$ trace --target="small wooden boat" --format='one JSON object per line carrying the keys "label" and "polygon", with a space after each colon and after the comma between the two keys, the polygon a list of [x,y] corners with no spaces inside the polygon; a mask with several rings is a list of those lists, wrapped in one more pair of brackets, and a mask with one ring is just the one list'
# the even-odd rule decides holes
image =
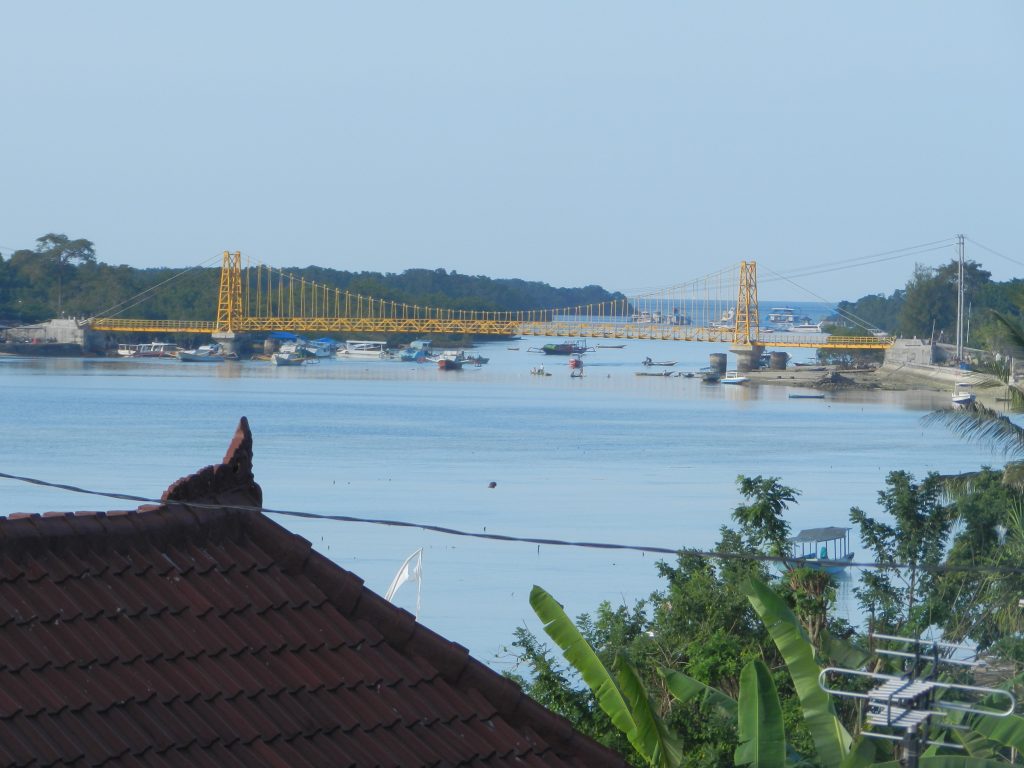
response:
{"label": "small wooden boat", "polygon": [[307,358],[303,355],[293,352],[279,352],[271,355],[271,360],[275,366],[297,366],[302,365],[306,362]]}
{"label": "small wooden boat", "polygon": [[625,348],[626,344],[612,345],[605,345],[599,344],[595,347],[606,349],[620,349]]}
{"label": "small wooden boat", "polygon": [[674,375],[674,372],[668,371],[642,371],[638,372],[634,372],[636,376],[659,377],[670,377]]}
{"label": "small wooden boat", "polygon": [[202,345],[194,350],[179,350],[176,354],[179,361],[186,362],[199,362],[216,363],[223,362],[226,358],[219,344]]}
{"label": "small wooden boat", "polygon": [[650,357],[646,357],[641,363],[645,366],[672,366],[676,365],[676,361],[653,361]]}
{"label": "small wooden boat", "polygon": [[853,561],[854,556],[849,543],[849,527],[826,527],[804,530],[788,540],[791,550],[792,557],[786,559],[782,565],[783,571],[803,567],[821,570],[833,575],[844,573]]}
{"label": "small wooden boat", "polygon": [[548,376],[553,375],[549,372],[545,371],[544,366],[542,365],[540,366],[536,366],[530,370],[531,375]]}
{"label": "small wooden boat", "polygon": [[789,399],[825,399],[825,394],[821,393],[790,393],[788,396]]}
{"label": "small wooden boat", "polygon": [[574,341],[569,340],[559,343],[551,343],[543,345],[540,349],[543,353],[550,355],[565,355],[582,354],[590,350],[582,340],[576,340]]}

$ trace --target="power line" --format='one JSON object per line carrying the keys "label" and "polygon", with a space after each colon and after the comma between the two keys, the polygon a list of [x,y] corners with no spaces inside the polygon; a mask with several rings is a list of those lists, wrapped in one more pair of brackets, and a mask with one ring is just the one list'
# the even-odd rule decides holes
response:
{"label": "power line", "polygon": [[822,274],[876,264],[900,259],[946,249],[952,245],[954,241],[942,243],[944,244],[917,250],[909,250],[892,255],[886,255],[878,254],[879,258],[837,266],[824,265],[820,268],[812,267],[794,270],[786,273],[778,273],[778,279],[786,280],[790,277],[803,277]]}
{"label": "power line", "polygon": [[1024,266],[1024,262],[1018,260],[1001,253],[973,239],[968,237],[967,240],[973,244],[994,255],[1020,266]]}
{"label": "power line", "polygon": [[[24,483],[82,494],[135,502],[191,509],[242,511],[306,519],[416,529],[446,535],[493,541],[603,550],[631,551],[645,553],[675,555],[680,553],[707,559],[750,561],[769,563],[787,563],[795,561],[793,557],[778,557],[750,552],[736,553],[646,545],[634,545],[617,543],[578,541],[469,531],[434,524],[411,521],[309,512],[237,505],[214,504],[176,500],[164,500],[128,494],[87,489],[78,486],[0,472],[0,477]],[[899,570],[915,567],[920,571],[936,573],[954,572],[1008,574],[1024,574],[1024,567],[960,565],[942,564],[938,565],[898,563],[848,562],[847,567]]]}

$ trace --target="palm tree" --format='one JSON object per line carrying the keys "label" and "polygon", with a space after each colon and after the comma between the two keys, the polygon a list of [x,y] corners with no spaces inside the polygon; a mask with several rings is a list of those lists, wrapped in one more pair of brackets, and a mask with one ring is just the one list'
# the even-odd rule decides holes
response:
{"label": "palm tree", "polygon": [[[1006,416],[976,402],[963,409],[935,411],[924,418],[926,424],[943,424],[966,440],[981,443],[1009,458],[1003,470],[1003,482],[1019,491],[1024,491],[1024,427],[1018,426]],[[1024,358],[1024,327],[1019,322],[993,310],[992,314],[1005,331],[1006,347],[1017,359]],[[965,473],[960,475],[943,477],[952,496],[970,490],[972,481],[978,473]],[[1021,391],[1008,381],[1012,373],[1008,366],[1002,371],[1014,398],[1021,397]]]}

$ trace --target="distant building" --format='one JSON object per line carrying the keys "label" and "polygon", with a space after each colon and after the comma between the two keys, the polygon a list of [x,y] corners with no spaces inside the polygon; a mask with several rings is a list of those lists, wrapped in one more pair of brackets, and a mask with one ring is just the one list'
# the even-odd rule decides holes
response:
{"label": "distant building", "polygon": [[263,495],[252,474],[252,436],[243,418],[222,464],[208,467],[169,486],[161,504],[127,512],[21,515],[0,519],[0,764],[23,766],[436,766],[625,766],[624,759],[574,730],[570,723],[533,702],[517,687],[364,586],[362,580],[314,551],[309,543],[259,513]]}

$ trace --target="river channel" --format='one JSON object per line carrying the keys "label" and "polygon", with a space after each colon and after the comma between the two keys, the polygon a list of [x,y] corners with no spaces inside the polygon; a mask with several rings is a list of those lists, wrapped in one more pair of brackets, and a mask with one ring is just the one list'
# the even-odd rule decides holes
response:
{"label": "river channel", "polygon": [[[571,379],[566,360],[528,352],[546,339],[478,344],[489,364],[447,373],[433,365],[380,361],[333,361],[282,369],[265,362],[190,364],[173,360],[0,358],[2,403],[0,471],[111,492],[157,497],[173,480],[221,459],[240,416],[248,416],[254,436],[256,474],[267,508],[399,520],[514,536],[671,547],[711,547],[739,499],[736,475],[776,475],[803,494],[787,516],[793,529],[846,524],[851,505],[873,511],[888,470],[958,472],[1001,463],[998,456],[920,421],[929,410],[948,406],[948,393],[847,391],[821,399],[790,399],[787,386],[709,385],[697,378],[636,376],[644,357],[677,362],[672,371],[694,371],[705,365],[717,345],[628,341],[623,349],[597,349],[585,356],[584,377]],[[315,548],[383,594],[402,561],[417,548],[424,548],[420,620],[497,669],[506,669],[506,647],[518,625],[539,626],[526,600],[532,584],[543,585],[575,616],[605,601],[633,601],[661,587],[651,554],[489,541],[359,523],[299,520],[280,516],[275,520],[311,541]],[[0,479],[3,513],[121,509],[131,504]],[[416,587],[401,589],[396,602],[413,612]],[[856,611],[846,583],[840,611],[856,622]],[[542,362],[551,376],[530,374]]]}

